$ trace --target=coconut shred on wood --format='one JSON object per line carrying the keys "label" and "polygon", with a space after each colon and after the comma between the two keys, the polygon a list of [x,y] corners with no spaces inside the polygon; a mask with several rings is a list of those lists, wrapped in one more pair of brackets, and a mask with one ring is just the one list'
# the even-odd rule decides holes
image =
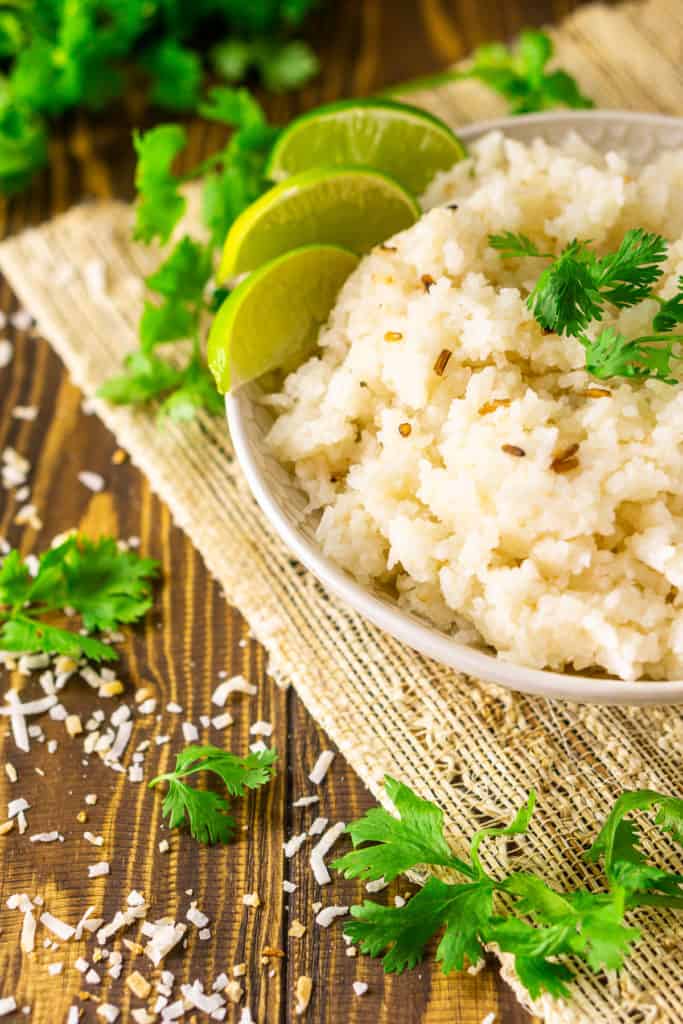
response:
{"label": "coconut shred on wood", "polygon": [[[632,167],[620,153],[601,154],[571,134],[558,146],[510,141],[495,131],[472,145],[469,157],[435,178],[421,201],[426,213],[415,225],[366,255],[344,284],[327,324],[320,331],[318,353],[287,377],[280,392],[263,398],[277,415],[267,440],[272,451],[294,474],[320,517],[316,535],[325,554],[363,583],[393,590],[400,605],[467,643],[491,647],[503,659],[536,668],[602,670],[622,679],[683,677],[683,445],[683,383],[613,377],[605,384],[587,372],[585,348],[577,339],[542,330],[525,301],[545,264],[525,258],[506,259],[489,245],[489,236],[507,231],[528,235],[543,252],[558,253],[574,239],[590,239],[598,254],[615,251],[629,229],[640,228],[668,239],[668,255],[654,293],[664,300],[676,295],[683,268],[683,204],[678,183],[683,166],[683,149],[661,155],[648,165]],[[600,323],[586,329],[591,340],[606,326],[627,337],[650,335],[655,303],[649,298],[625,310],[611,306]]]}
{"label": "coconut shred on wood", "polygon": [[[121,699],[126,689],[111,668],[90,666],[86,661],[40,653],[35,655],[2,655],[2,664],[24,677],[32,698],[10,689],[0,710],[21,753],[30,755],[35,743],[54,753],[58,747],[57,741],[46,737],[39,719],[61,730],[62,743],[74,744],[83,752],[82,765],[87,769],[93,757],[129,782],[142,778],[142,766],[148,753],[173,740],[195,741],[199,732],[187,729],[193,724],[178,720],[183,708],[172,700],[165,705],[165,715],[149,720],[159,703],[153,689],[143,685],[129,702]],[[186,950],[189,941],[210,942],[213,936],[208,916],[193,899],[183,912],[185,920],[152,914],[150,902],[137,890],[130,890],[124,907],[107,920],[96,903],[84,908],[76,924],[59,915],[39,895],[18,894],[7,903],[21,914],[20,949],[26,956],[42,946],[60,956],[42,966],[48,976],[67,975],[68,962],[61,951],[68,944],[79,943],[85,955],[70,961],[106,1020],[118,1020],[121,1008],[103,1000],[100,994],[108,979],[122,978],[127,990],[143,999],[151,997],[153,983],[140,963],[128,966],[127,954],[144,957],[152,970],[162,969],[166,957]],[[209,1014],[215,1020],[225,1019],[229,1004],[244,999],[243,986],[219,977],[207,985],[199,978],[179,986],[172,973],[164,970],[150,1010],[131,1010],[131,1019],[140,1024],[161,1020],[180,1020],[195,1010]],[[324,858],[345,828],[341,821],[326,831],[327,818],[319,817],[285,844],[285,855],[294,856],[309,838],[324,833],[310,853],[311,868],[321,885],[330,881]],[[69,681],[80,677],[102,703],[87,715],[70,708]],[[240,675],[222,679],[213,697],[213,704],[223,707],[233,695],[253,696],[257,689]],[[8,816],[0,834],[18,822],[22,833],[28,829],[28,817],[37,811],[20,792],[8,802]],[[93,883],[109,887],[115,861],[89,862],[86,873]],[[323,750],[310,772],[310,780],[322,786],[335,753]],[[345,911],[343,907],[312,905],[319,925],[323,928]],[[67,836],[68,843],[81,842],[97,847],[104,846],[104,836],[88,829]],[[33,844],[66,841],[52,822],[50,828],[26,836]],[[292,801],[299,814],[306,815],[321,802],[320,794],[307,794]],[[232,725],[232,716],[226,711],[217,716],[198,715],[202,728]],[[275,730],[272,721],[255,720],[248,729],[250,735],[269,739]],[[83,797],[84,806],[75,816],[80,824],[88,823],[88,815],[98,802],[98,793],[90,792]],[[8,760],[4,769],[8,784],[18,787],[25,776]],[[261,897],[254,891],[241,897],[247,914],[261,907]],[[260,960],[267,965],[285,952],[264,946]],[[297,921],[291,926],[291,937],[303,938],[307,926]],[[79,1019],[79,1008],[73,1005],[67,1019]],[[283,890],[292,893],[298,887],[285,879]],[[234,967],[235,977],[247,970],[243,963]],[[158,732],[162,722],[171,727],[165,736]],[[144,740],[135,732],[137,728],[148,730]],[[36,680],[44,695],[34,697]],[[165,838],[159,844],[160,851],[170,848]],[[124,638],[117,633],[107,639],[116,642]],[[243,1020],[250,1019],[249,1008],[243,1008]],[[139,933],[143,944],[128,936]]]}

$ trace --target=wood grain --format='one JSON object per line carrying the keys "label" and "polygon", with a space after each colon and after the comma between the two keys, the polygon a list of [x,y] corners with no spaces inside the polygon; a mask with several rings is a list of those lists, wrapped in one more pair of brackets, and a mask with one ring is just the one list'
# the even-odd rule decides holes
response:
{"label": "wood grain", "polygon": [[[197,554],[131,464],[113,465],[114,440],[100,423],[82,410],[80,396],[49,347],[32,333],[6,330],[16,349],[10,367],[0,371],[0,450],[10,445],[31,461],[30,486],[43,525],[40,531],[14,524],[17,506],[9,491],[0,491],[0,535],[25,552],[42,550],[55,535],[76,525],[90,533],[140,538],[142,552],[160,559],[164,573],[154,612],[126,639],[119,668],[129,702],[137,686],[152,686],[159,699],[160,718],[137,718],[129,750],[148,737],[169,733],[172,741],[149,751],[144,778],[166,769],[181,743],[180,722],[211,713],[210,696],[222,672],[242,673],[259,687],[256,697],[238,696],[231,706],[235,720],[225,739],[234,750],[247,749],[250,723],[260,718],[274,724],[273,742],[280,754],[278,778],[239,808],[240,837],[230,848],[208,849],[163,828],[160,796],[115,774],[92,755],[84,766],[78,743],[67,738],[62,723],[41,720],[46,736],[60,741],[55,755],[35,741],[30,755],[19,755],[5,735],[1,761],[12,760],[21,778],[15,785],[0,775],[0,802],[22,795],[30,802],[29,834],[59,828],[65,843],[33,846],[14,832],[1,839],[0,898],[19,891],[43,896],[51,912],[73,923],[90,902],[107,920],[122,907],[129,889],[138,888],[152,904],[151,916],[183,916],[192,897],[211,918],[211,940],[191,939],[185,952],[172,954],[166,965],[180,981],[205,980],[245,960],[245,1001],[258,1022],[294,1021],[294,987],[300,974],[313,978],[313,993],[306,1020],[314,1024],[381,1022],[409,1024],[479,1024],[491,1011],[502,1024],[529,1022],[490,964],[476,976],[446,977],[428,965],[399,977],[385,977],[378,963],[346,955],[339,925],[324,931],[313,923],[312,902],[356,903],[363,895],[358,883],[338,881],[321,892],[310,875],[305,854],[284,862],[281,843],[321,813],[333,822],[355,818],[373,803],[369,795],[338,754],[314,808],[294,809],[291,801],[313,789],[306,775],[328,741],[294,695],[280,689],[268,678],[263,652],[250,638],[238,611],[228,607]],[[272,117],[284,121],[300,109],[344,95],[361,94],[444,67],[482,40],[508,36],[524,25],[554,20],[578,5],[572,0],[509,0],[493,4],[472,0],[338,0],[328,3],[312,18],[307,31],[321,57],[323,74],[298,95],[265,99]],[[55,214],[87,196],[131,195],[133,157],[129,140],[132,123],[152,123],[134,96],[109,113],[88,119],[77,113],[64,120],[51,143],[50,166],[29,191],[2,210],[2,231],[11,232]],[[83,982],[71,965],[85,948],[73,942],[52,953],[39,946],[28,958],[19,953],[20,914],[0,909],[0,996],[13,994],[39,1024],[63,1021]],[[92,991],[121,1007],[124,1022],[139,1003],[122,984],[132,960],[128,954],[121,980],[107,979]],[[102,703],[84,683],[75,681],[65,691],[64,703],[85,720]],[[218,145],[221,129],[190,123],[192,159]],[[95,496],[77,481],[81,470],[99,472],[107,488]],[[111,876],[88,880],[87,866],[102,858],[111,862]],[[259,957],[264,946],[280,947],[287,955],[262,967]],[[14,418],[16,405],[35,405],[40,413],[32,423]],[[87,823],[76,821],[87,793],[98,793],[97,805],[87,808]],[[242,906],[243,893],[257,892],[262,902],[257,910]],[[14,299],[3,284],[0,305],[8,315],[15,309]],[[105,837],[100,850],[82,839],[84,828]],[[308,926],[302,939],[287,936],[294,918]],[[96,1021],[96,1002],[84,1001],[83,1021]],[[39,693],[36,683],[4,678],[32,695]],[[63,974],[50,977],[46,964],[63,960]],[[367,995],[354,995],[353,980],[368,981]],[[182,716],[162,711],[170,700],[183,706]],[[396,882],[388,892],[389,899],[411,887]],[[281,889],[285,877],[298,886],[289,897]],[[170,852],[158,853],[160,839],[169,838]],[[147,960],[134,963],[150,979]]]}

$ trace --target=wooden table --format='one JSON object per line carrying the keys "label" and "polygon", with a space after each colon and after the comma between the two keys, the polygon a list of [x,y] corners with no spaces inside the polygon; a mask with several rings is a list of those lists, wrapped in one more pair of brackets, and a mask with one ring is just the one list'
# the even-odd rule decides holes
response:
{"label": "wooden table", "polygon": [[[52,912],[74,923],[90,902],[109,920],[134,887],[151,900],[153,916],[184,915],[192,895],[211,919],[211,940],[191,941],[186,952],[168,958],[178,981],[211,980],[220,971],[246,960],[246,1001],[258,1023],[294,1020],[293,990],[299,974],[311,975],[314,986],[306,1021],[478,1024],[493,1010],[502,1024],[530,1021],[490,964],[480,974],[446,978],[428,963],[400,977],[384,976],[378,963],[346,956],[339,925],[324,931],[313,924],[311,904],[317,897],[306,856],[283,861],[282,840],[299,829],[303,812],[292,809],[292,799],[306,790],[306,773],[328,741],[293,693],[281,690],[267,677],[264,653],[251,639],[238,611],[228,607],[194,549],[132,465],[114,463],[115,441],[99,421],[82,410],[81,396],[46,343],[26,332],[6,330],[16,347],[12,364],[0,372],[0,451],[8,444],[30,460],[32,496],[43,524],[40,530],[14,524],[17,506],[9,492],[0,491],[0,535],[25,552],[42,550],[56,534],[76,525],[88,532],[140,537],[142,551],[161,560],[164,580],[153,612],[125,644],[119,672],[129,699],[137,686],[151,685],[162,709],[172,700],[184,707],[183,716],[164,713],[158,726],[136,725],[132,743],[173,728],[174,742],[154,749],[145,766],[146,777],[169,766],[172,749],[181,747],[180,722],[210,711],[210,696],[222,671],[243,674],[259,686],[257,696],[234,702],[235,724],[227,735],[234,750],[247,748],[249,723],[261,718],[274,724],[273,742],[280,754],[278,778],[240,809],[240,839],[228,848],[203,848],[186,835],[163,831],[160,795],[127,783],[92,756],[87,771],[81,762],[81,747],[66,737],[62,724],[42,719],[46,734],[60,739],[56,754],[35,742],[30,755],[19,755],[5,736],[2,758],[15,764],[21,780],[12,786],[1,773],[0,801],[23,795],[31,804],[29,833],[60,829],[65,843],[31,844],[14,832],[4,838],[0,873],[2,908],[9,893],[41,894]],[[299,95],[274,98],[267,102],[272,117],[282,122],[302,108],[342,96],[362,93],[444,67],[482,40],[510,36],[525,25],[559,18],[577,5],[573,0],[420,0],[332,0],[309,24],[309,35],[322,59],[322,75]],[[98,119],[69,118],[54,137],[50,169],[3,213],[6,232],[54,215],[86,195],[130,195],[133,162],[129,138],[135,112],[130,104]],[[19,953],[20,914],[0,909],[0,996],[14,994],[19,1006],[31,1006],[31,1021],[52,1024],[63,1021],[80,988],[87,988],[71,965],[84,948],[71,942],[57,955],[40,948],[27,958]],[[354,818],[374,803],[363,785],[338,755],[322,789],[320,812],[334,821]],[[139,1004],[123,986],[129,958],[121,978],[91,989],[122,1008],[122,1021]],[[84,719],[102,703],[84,683],[70,683],[63,701]],[[102,474],[107,488],[95,496],[76,479],[82,469]],[[341,903],[359,902],[361,886],[335,880],[334,895]],[[110,877],[88,880],[86,866],[104,858],[112,863]],[[211,145],[210,132],[196,124],[191,127],[195,154]],[[32,423],[12,417],[17,405],[38,406],[39,414]],[[282,948],[286,955],[261,966],[260,953],[265,946]],[[288,938],[289,922],[297,918],[309,926],[303,938]],[[246,910],[241,895],[257,891],[263,904],[258,910]],[[99,850],[82,839],[84,828],[105,837]],[[9,313],[17,304],[5,286],[0,307]],[[96,1021],[96,1003],[86,1000],[82,1020]],[[351,987],[354,980],[368,981],[368,993],[358,998]],[[63,974],[49,976],[47,962],[63,960]],[[285,877],[299,886],[291,897],[282,892]],[[97,805],[85,808],[86,792],[98,793]],[[170,852],[158,853],[158,842],[168,835]],[[406,889],[405,883],[391,887],[390,896]],[[135,963],[149,977],[148,960]],[[87,825],[76,817],[87,809]]]}

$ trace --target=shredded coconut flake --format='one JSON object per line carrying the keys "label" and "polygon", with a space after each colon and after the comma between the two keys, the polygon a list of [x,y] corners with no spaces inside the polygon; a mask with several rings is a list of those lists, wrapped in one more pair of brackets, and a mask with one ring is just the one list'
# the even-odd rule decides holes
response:
{"label": "shredded coconut flake", "polygon": [[321,752],[309,776],[310,781],[317,785],[323,781],[335,756],[334,751],[326,750]]}
{"label": "shredded coconut flake", "polygon": [[310,862],[316,881],[321,885],[327,884],[331,881],[331,877],[323,859],[330,850],[339,837],[344,831],[346,827],[344,822],[339,822],[330,828],[322,837],[316,845],[311,851]]}
{"label": "shredded coconut flake", "polygon": [[319,911],[315,919],[317,924],[325,928],[329,927],[332,922],[338,917],[348,914],[349,906],[329,906]]}

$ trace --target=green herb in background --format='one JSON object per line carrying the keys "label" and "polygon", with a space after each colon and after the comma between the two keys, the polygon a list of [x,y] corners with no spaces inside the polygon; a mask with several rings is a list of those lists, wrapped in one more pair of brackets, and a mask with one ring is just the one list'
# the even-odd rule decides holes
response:
{"label": "green herb in background", "polygon": [[554,959],[559,956],[582,959],[593,971],[620,968],[641,931],[624,923],[625,911],[638,906],[659,906],[683,909],[683,875],[668,872],[649,863],[640,847],[640,827],[626,816],[635,811],[656,811],[654,824],[675,843],[683,844],[683,800],[647,790],[626,792],[619,798],[585,859],[591,862],[602,861],[607,891],[557,891],[535,874],[513,871],[500,880],[487,873],[479,855],[483,843],[491,838],[524,834],[529,826],[536,802],[533,791],[508,828],[485,828],[473,834],[468,862],[452,855],[444,835],[442,810],[387,776],[384,789],[399,814],[398,818],[378,807],[347,827],[356,848],[333,864],[348,878],[389,881],[413,867],[440,866],[464,876],[465,881],[448,883],[434,877],[401,908],[390,908],[368,900],[350,910],[355,920],[345,926],[345,933],[368,954],[382,957],[385,971],[398,973],[421,962],[431,937],[444,930],[435,955],[445,973],[479,963],[488,943],[496,943],[501,950],[515,955],[515,971],[533,999],[545,991],[566,999],[573,972],[568,964]]}
{"label": "green herb in background", "polygon": [[[655,378],[671,384],[678,383],[670,363],[679,356],[683,335],[671,333],[675,327],[683,322],[683,278],[679,278],[679,292],[670,299],[665,300],[653,294],[652,289],[663,273],[662,265],[667,257],[668,247],[664,237],[638,228],[626,232],[620,246],[615,252],[599,257],[586,242],[574,241],[567,245],[558,257],[540,251],[528,237],[510,232],[489,236],[489,244],[507,258],[539,257],[554,261],[541,273],[526,303],[543,329],[576,337],[586,349],[586,370],[599,379],[618,377],[636,379]],[[603,318],[605,303],[620,308],[631,307],[648,298],[658,302],[659,308],[652,321],[652,333],[630,340],[612,328],[604,328],[593,340],[583,333],[589,324]]]}
{"label": "green herb in background", "polygon": [[149,783],[150,788],[166,781],[168,787],[161,811],[169,820],[169,828],[188,825],[191,835],[201,843],[229,842],[234,834],[236,822],[230,814],[228,801],[211,790],[200,790],[188,785],[184,780],[199,772],[206,771],[218,776],[224,784],[230,796],[241,797],[249,790],[262,786],[273,777],[277,752],[269,749],[241,757],[216,747],[192,745],[177,755],[174,771],[160,775]]}
{"label": "green herb in background", "polygon": [[411,91],[438,87],[443,84],[469,78],[478,80],[508,100],[510,114],[522,114],[563,107],[582,109],[594,107],[593,101],[582,94],[574,78],[564,70],[548,71],[547,66],[554,53],[553,40],[543,31],[528,29],[521,32],[515,45],[510,47],[498,42],[481,45],[474,50],[471,64],[463,70],[452,70],[426,76],[393,87],[386,93],[401,95]]}
{"label": "green herb in background", "polygon": [[[235,128],[227,146],[181,176],[174,174],[172,164],[187,142],[185,130],[179,125],[162,125],[134,139],[138,157],[136,180],[138,195],[135,237],[146,243],[167,241],[186,209],[180,186],[195,178],[202,178],[202,216],[210,237],[206,245],[184,235],[165,257],[158,269],[145,280],[152,297],[146,301],[140,323],[140,348],[125,360],[125,373],[106,382],[100,390],[100,395],[117,404],[142,403],[158,399],[160,415],[179,420],[191,419],[200,408],[219,415],[224,406],[203,359],[203,318],[216,306],[210,286],[215,248],[221,245],[234,218],[265,190],[264,165],[278,129],[269,125],[259,104],[246,89],[214,88],[199,109],[203,116]],[[160,346],[189,338],[192,347],[183,367],[159,354]]]}
{"label": "green herb in background", "polygon": [[3,3],[0,16],[0,191],[7,193],[23,188],[47,159],[48,120],[74,107],[98,110],[123,93],[132,80],[143,79],[153,103],[174,111],[193,111],[199,101],[204,77],[204,53],[212,43],[210,63],[214,71],[234,81],[255,70],[269,88],[278,90],[300,86],[319,69],[315,56],[305,43],[290,38],[291,29],[299,26],[316,0],[196,0],[192,4],[176,0],[35,0],[28,2]]}
{"label": "green herb in background", "polygon": [[563,70],[547,71],[547,65],[553,55],[553,42],[546,33],[535,30],[526,30],[521,32],[517,43],[511,48],[499,43],[486,44],[474,50],[472,66],[462,73],[463,77],[474,77],[506,98],[512,114],[521,114],[564,106],[571,108],[590,108],[595,104],[583,95],[573,77]]}
{"label": "green herb in background", "polygon": [[158,563],[129,551],[120,551],[115,540],[107,536],[94,541],[80,535],[74,535],[40,556],[37,574],[32,577],[28,565],[16,550],[10,551],[0,564],[0,650],[19,652],[45,652],[78,658],[82,656],[98,661],[116,659],[118,655],[112,646],[96,638],[52,625],[49,620],[59,613],[69,609],[78,614],[86,632],[114,630],[121,625],[138,621],[152,606],[152,582],[158,571]]}

